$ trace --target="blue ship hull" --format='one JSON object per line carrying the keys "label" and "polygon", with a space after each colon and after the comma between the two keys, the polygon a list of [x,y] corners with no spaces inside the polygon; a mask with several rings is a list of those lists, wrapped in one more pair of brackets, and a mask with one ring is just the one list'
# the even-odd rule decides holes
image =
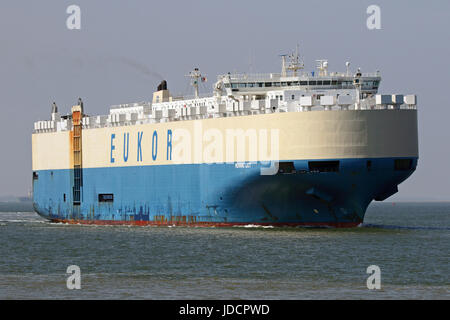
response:
{"label": "blue ship hull", "polygon": [[280,163],[280,171],[275,175],[260,175],[261,164],[255,163],[239,167],[234,164],[210,164],[164,165],[98,168],[82,168],[81,200],[79,205],[73,205],[73,180],[74,170],[41,170],[35,172],[33,180],[33,201],[36,212],[45,218],[53,221],[73,223],[157,225],[224,226],[248,224],[281,226],[290,225],[351,227],[361,224],[367,207],[372,200],[383,200],[397,192],[397,186],[412,174],[417,164],[417,158],[411,158],[410,167],[397,169],[394,163],[397,158],[374,158],[370,159],[328,159],[339,163],[337,170],[329,172],[311,169],[308,160],[282,161],[291,165],[290,169]]}

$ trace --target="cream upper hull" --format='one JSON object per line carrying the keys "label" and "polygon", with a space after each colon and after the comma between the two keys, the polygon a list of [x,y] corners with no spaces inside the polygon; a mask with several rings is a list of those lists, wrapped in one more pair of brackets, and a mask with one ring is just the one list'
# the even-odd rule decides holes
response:
{"label": "cream upper hull", "polygon": [[[291,112],[182,121],[82,130],[82,164],[84,168],[174,164],[179,163],[237,162],[271,160],[322,159],[351,158],[411,157],[418,157],[417,110],[356,110],[340,111],[330,111]],[[64,132],[42,133],[32,135],[33,158],[32,163],[33,170],[68,169],[73,167],[70,130]],[[245,155],[238,152],[238,143],[231,147],[235,151],[230,154],[229,136],[230,131],[240,137],[246,136]],[[265,157],[258,149],[256,153],[249,152],[256,142],[259,149],[266,145]],[[278,137],[276,146],[271,144],[273,137]],[[221,161],[210,160],[219,158],[217,154],[222,154]],[[155,144],[157,144],[157,150],[155,158]],[[125,157],[128,145],[128,158]],[[246,138],[255,136],[256,140]],[[129,145],[125,142],[128,135]],[[167,136],[170,129],[172,136]],[[276,157],[269,156],[277,153]],[[139,148],[139,136],[141,141]]]}

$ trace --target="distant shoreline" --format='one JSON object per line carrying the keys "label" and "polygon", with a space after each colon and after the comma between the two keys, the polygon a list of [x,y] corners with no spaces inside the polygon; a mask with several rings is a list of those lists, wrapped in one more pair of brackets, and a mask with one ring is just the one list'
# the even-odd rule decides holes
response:
{"label": "distant shoreline", "polygon": [[31,200],[29,201],[0,201],[0,212],[34,212],[32,201]]}

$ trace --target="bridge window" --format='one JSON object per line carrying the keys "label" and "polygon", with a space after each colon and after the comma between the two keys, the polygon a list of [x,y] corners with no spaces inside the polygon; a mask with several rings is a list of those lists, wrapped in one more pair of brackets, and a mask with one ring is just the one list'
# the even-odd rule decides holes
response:
{"label": "bridge window", "polygon": [[272,83],[270,82],[266,82],[265,85],[265,87],[271,87],[272,85]]}
{"label": "bridge window", "polygon": [[244,87],[245,88],[246,87],[246,83],[239,83],[239,87],[243,88]]}
{"label": "bridge window", "polygon": [[307,81],[300,81],[300,85],[302,86],[306,86],[307,85]]}
{"label": "bridge window", "polygon": [[379,85],[379,81],[373,81],[373,89],[377,89]]}
{"label": "bridge window", "polygon": [[233,88],[237,88],[238,86],[238,84],[236,83],[232,83],[231,86]]}
{"label": "bridge window", "polygon": [[329,80],[324,80],[323,83],[323,85],[330,85],[331,83],[331,81]]}
{"label": "bridge window", "polygon": [[311,86],[312,85],[316,85],[316,81],[309,81],[309,85]]}
{"label": "bridge window", "polygon": [[352,82],[350,81],[343,81],[342,83],[343,87],[353,87]]}

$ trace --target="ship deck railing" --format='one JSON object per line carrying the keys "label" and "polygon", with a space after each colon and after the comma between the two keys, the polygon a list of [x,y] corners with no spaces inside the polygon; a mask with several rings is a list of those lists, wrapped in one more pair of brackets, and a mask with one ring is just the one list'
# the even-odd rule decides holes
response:
{"label": "ship deck railing", "polygon": [[[158,118],[153,117],[149,114],[142,113],[138,115],[132,120],[123,120],[112,122],[108,120],[109,115],[86,116],[82,120],[83,129],[92,129],[110,127],[132,126],[142,124],[152,124],[169,122],[229,117],[243,116],[284,112],[297,112],[336,111],[343,110],[347,111],[356,110],[369,110],[375,112],[379,110],[416,110],[418,105],[412,104],[375,104],[375,99],[372,97],[361,101],[358,107],[353,104],[346,106],[340,106],[336,105],[324,107],[325,106],[315,105],[308,107],[304,107],[297,104],[281,105],[274,111],[268,108],[262,108],[258,110],[243,110],[241,109],[233,111],[229,109],[217,112],[218,108],[213,111],[209,110],[203,114],[198,114],[186,116],[175,115],[172,117],[166,117],[162,116]],[[74,129],[70,118],[51,121],[46,120],[35,122],[35,127],[32,133],[39,133],[63,131],[68,131]]]}

